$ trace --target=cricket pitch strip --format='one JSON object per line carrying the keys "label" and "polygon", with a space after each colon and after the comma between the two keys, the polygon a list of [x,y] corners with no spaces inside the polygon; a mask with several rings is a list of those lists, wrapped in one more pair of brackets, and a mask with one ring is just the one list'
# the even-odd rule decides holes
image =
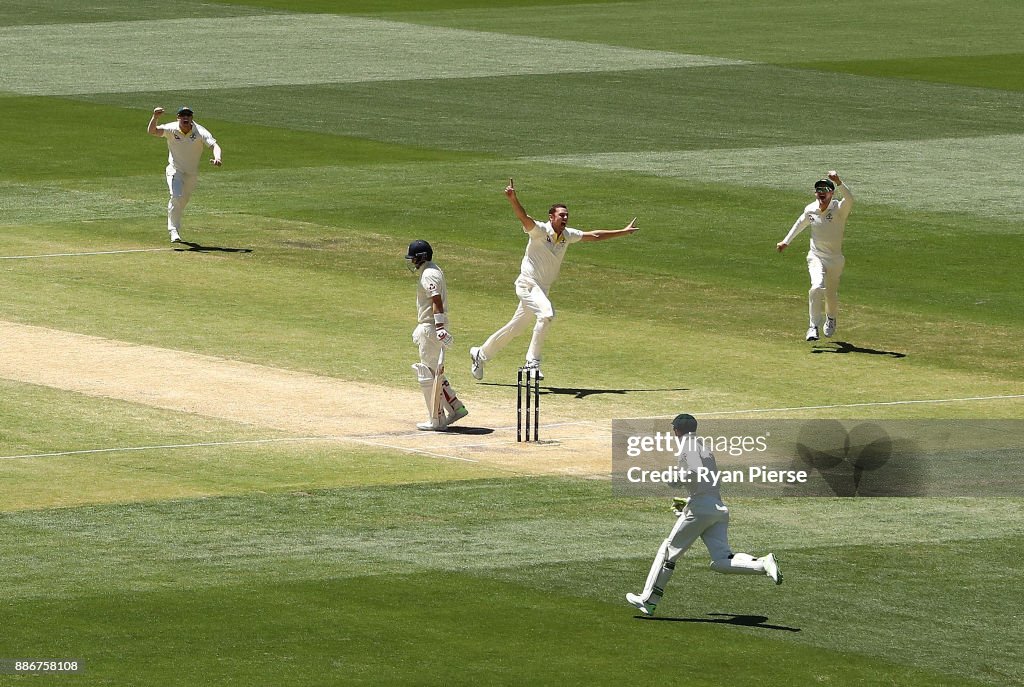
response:
{"label": "cricket pitch strip", "polygon": [[469,416],[448,432],[418,432],[414,424],[425,415],[421,393],[412,382],[407,390],[349,381],[193,353],[136,344],[41,327],[0,321],[0,337],[5,349],[0,359],[0,378],[271,429],[301,436],[319,436],[346,443],[487,464],[517,474],[559,474],[607,478],[611,469],[611,419],[586,421],[547,412],[541,431],[544,441],[516,445],[513,406],[471,399]]}

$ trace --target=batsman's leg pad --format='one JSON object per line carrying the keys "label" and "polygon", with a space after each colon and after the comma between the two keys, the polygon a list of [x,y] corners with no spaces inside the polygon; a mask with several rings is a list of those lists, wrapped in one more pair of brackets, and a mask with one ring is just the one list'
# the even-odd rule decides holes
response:
{"label": "batsman's leg pad", "polygon": [[438,418],[434,418],[434,408],[433,387],[434,375],[430,368],[421,363],[416,363],[411,366],[416,373],[418,381],[421,387],[427,411],[427,416],[428,422],[443,424],[444,412],[443,408]]}

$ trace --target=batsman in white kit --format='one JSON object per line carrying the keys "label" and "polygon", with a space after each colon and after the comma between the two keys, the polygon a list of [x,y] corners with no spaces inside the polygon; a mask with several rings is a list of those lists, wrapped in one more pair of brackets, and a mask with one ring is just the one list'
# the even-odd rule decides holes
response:
{"label": "batsman in white kit", "polygon": [[[815,182],[815,201],[807,205],[782,241],[776,244],[780,254],[802,230],[811,226],[811,237],[807,261],[811,284],[808,295],[809,303],[809,327],[806,334],[806,341],[818,341],[820,331],[827,337],[833,336],[837,327],[839,283],[845,264],[842,248],[846,222],[854,202],[853,194],[840,178],[836,171],[829,171],[827,177]],[[834,198],[835,191],[841,195],[839,199]]]}
{"label": "batsman in white kit", "polygon": [[158,120],[165,110],[161,107],[154,108],[147,130],[149,134],[166,139],[168,150],[168,163],[165,172],[170,196],[167,209],[168,229],[171,242],[179,242],[182,216],[198,181],[199,164],[205,147],[212,147],[213,155],[210,161],[214,166],[222,166],[222,151],[220,145],[208,130],[193,120],[193,112],[187,105],[179,109],[175,123],[159,125]]}
{"label": "batsman in white kit", "polygon": [[515,283],[516,294],[520,302],[511,320],[488,338],[481,346],[470,348],[471,371],[475,379],[483,380],[485,362],[494,358],[513,338],[523,333],[530,324],[531,319],[535,319],[532,336],[526,356],[524,368],[535,369],[539,379],[545,378],[540,370],[542,350],[548,327],[556,315],[548,294],[559,273],[561,264],[569,245],[579,241],[599,241],[634,234],[637,230],[635,217],[624,229],[583,231],[568,226],[569,212],[564,204],[555,204],[550,208],[548,222],[539,222],[527,213],[518,198],[511,178],[505,194],[529,239],[521,265],[521,272]]}
{"label": "batsman in white kit", "polygon": [[418,429],[426,431],[442,431],[452,424],[468,415],[468,410],[458,398],[445,376],[444,367],[445,350],[452,345],[453,337],[448,331],[449,322],[448,318],[447,291],[443,271],[432,261],[433,251],[429,243],[423,240],[416,240],[410,243],[406,257],[407,267],[418,276],[417,295],[418,326],[413,331],[412,338],[419,348],[420,362],[412,366],[422,390],[427,409],[427,420],[416,425]]}
{"label": "batsman in white kit", "polygon": [[669,535],[661,544],[648,575],[643,591],[639,594],[626,593],[626,600],[645,615],[651,615],[662,598],[666,587],[674,572],[676,561],[700,538],[704,541],[711,558],[711,570],[727,574],[766,575],[777,585],[782,583],[783,577],[773,553],[757,558],[745,553],[733,553],[728,540],[729,510],[722,500],[718,486],[710,479],[696,480],[697,471],[703,468],[714,474],[718,473],[714,454],[696,437],[697,421],[691,414],[679,414],[671,423],[676,437],[691,439],[679,456],[679,469],[688,492],[688,499],[673,499],[673,507],[677,520]]}

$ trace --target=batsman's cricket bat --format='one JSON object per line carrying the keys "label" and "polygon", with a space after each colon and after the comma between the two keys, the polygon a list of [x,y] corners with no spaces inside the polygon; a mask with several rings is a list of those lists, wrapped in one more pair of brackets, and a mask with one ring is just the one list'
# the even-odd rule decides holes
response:
{"label": "batsman's cricket bat", "polygon": [[432,390],[433,408],[432,413],[432,417],[439,420],[442,416],[441,404],[441,398],[444,375],[444,368],[445,350],[442,346],[435,372]]}

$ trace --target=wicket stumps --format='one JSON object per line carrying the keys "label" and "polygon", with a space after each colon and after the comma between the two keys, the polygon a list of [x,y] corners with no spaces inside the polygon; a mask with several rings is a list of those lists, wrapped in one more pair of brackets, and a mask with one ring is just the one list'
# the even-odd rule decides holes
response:
{"label": "wicket stumps", "polygon": [[539,390],[539,369],[520,367],[518,371],[517,384],[517,442],[531,441],[531,396],[533,413],[532,420],[532,441],[538,441],[540,401]]}

